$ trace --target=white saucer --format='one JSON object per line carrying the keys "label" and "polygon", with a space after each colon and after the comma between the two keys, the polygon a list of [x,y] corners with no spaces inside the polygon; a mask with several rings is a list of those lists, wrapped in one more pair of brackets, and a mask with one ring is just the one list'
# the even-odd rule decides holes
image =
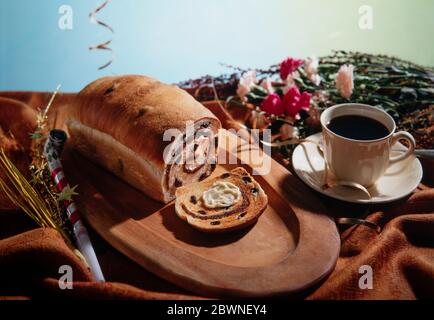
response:
{"label": "white saucer", "polygon": [[[406,196],[416,189],[420,182],[423,174],[422,167],[418,159],[414,155],[389,167],[384,175],[379,179],[375,185],[368,189],[371,198],[362,191],[354,188],[343,186],[338,186],[326,189],[322,189],[325,165],[322,153],[318,149],[317,144],[322,138],[322,133],[318,133],[306,138],[307,142],[304,142],[298,145],[293,152],[292,161],[294,169],[299,178],[316,191],[333,198],[354,203],[381,203],[390,202]],[[392,155],[396,155],[407,149],[399,142],[392,147]],[[329,176],[333,176],[329,170]]]}

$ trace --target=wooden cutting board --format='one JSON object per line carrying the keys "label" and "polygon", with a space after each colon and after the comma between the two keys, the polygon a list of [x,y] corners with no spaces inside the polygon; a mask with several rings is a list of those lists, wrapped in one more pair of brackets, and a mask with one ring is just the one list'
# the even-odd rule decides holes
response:
{"label": "wooden cutting board", "polygon": [[[73,184],[78,184],[80,196],[77,198],[81,213],[90,226],[115,248],[148,270],[167,280],[201,295],[217,296],[256,297],[291,294],[307,289],[327,276],[333,269],[339,254],[340,240],[334,221],[326,215],[317,198],[296,178],[286,168],[264,155],[271,165],[271,172],[263,176],[254,176],[268,195],[269,205],[256,224],[246,229],[224,234],[208,234],[197,231],[176,216],[173,203],[164,205],[151,199],[73,151],[66,149],[64,162],[67,175]],[[246,159],[247,143],[225,130],[220,139],[220,159],[232,152],[236,159]],[[214,174],[219,175],[240,165],[235,164],[227,165],[219,164]],[[253,163],[241,165],[251,172]]]}

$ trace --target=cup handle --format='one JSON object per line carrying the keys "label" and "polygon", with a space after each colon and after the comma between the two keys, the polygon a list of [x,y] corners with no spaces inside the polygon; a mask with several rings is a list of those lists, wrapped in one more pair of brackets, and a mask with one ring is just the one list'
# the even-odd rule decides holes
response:
{"label": "cup handle", "polygon": [[393,164],[408,158],[409,156],[413,154],[415,149],[416,143],[414,137],[409,133],[404,131],[400,131],[400,132],[395,133],[392,138],[392,145],[396,143],[397,141],[402,139],[407,141],[409,143],[409,147],[406,151],[406,152],[396,157],[391,158],[389,164]]}

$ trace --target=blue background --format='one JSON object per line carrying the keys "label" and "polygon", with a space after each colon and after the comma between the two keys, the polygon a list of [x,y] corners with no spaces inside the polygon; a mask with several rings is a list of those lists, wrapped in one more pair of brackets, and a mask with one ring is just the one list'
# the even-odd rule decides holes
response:
{"label": "blue background", "polygon": [[[243,67],[266,67],[281,60],[288,55],[299,57],[328,54],[333,49],[363,50],[367,52],[392,54],[425,65],[434,66],[434,1],[428,0],[329,0],[270,0],[266,1],[238,0],[112,0],[98,15],[99,19],[111,25],[115,30],[112,47],[116,58],[111,66],[101,71],[97,68],[110,60],[110,53],[101,51],[89,51],[88,47],[111,38],[110,31],[89,22],[88,13],[104,1],[85,0],[16,0],[12,1],[0,0],[0,90],[52,90],[61,82],[63,91],[77,91],[89,82],[101,76],[131,73],[143,73],[167,82],[176,82],[208,74],[217,75],[228,70],[218,64],[222,62]],[[359,17],[358,8],[365,4],[373,6],[374,30],[361,30],[358,25]],[[73,29],[66,31],[58,28],[59,8],[63,3],[73,8]]]}

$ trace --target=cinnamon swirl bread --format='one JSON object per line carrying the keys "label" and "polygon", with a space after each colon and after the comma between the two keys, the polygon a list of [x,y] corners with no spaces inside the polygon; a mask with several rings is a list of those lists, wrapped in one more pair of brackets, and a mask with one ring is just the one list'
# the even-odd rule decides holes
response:
{"label": "cinnamon swirl bread", "polygon": [[261,187],[245,169],[239,167],[217,177],[200,182],[197,182],[177,189],[176,194],[175,207],[177,215],[194,227],[202,231],[209,232],[223,232],[237,229],[248,226],[254,223],[264,211],[267,206],[268,199]]}
{"label": "cinnamon swirl bread", "polygon": [[[221,126],[219,120],[208,110],[187,93],[173,85],[167,85],[148,77],[136,75],[102,78],[90,84],[79,93],[68,110],[66,123],[73,146],[86,157],[99,164],[133,186],[155,199],[166,203],[174,199],[176,188],[205,178],[211,174],[215,167],[218,130]],[[186,129],[189,123],[191,130]]]}

